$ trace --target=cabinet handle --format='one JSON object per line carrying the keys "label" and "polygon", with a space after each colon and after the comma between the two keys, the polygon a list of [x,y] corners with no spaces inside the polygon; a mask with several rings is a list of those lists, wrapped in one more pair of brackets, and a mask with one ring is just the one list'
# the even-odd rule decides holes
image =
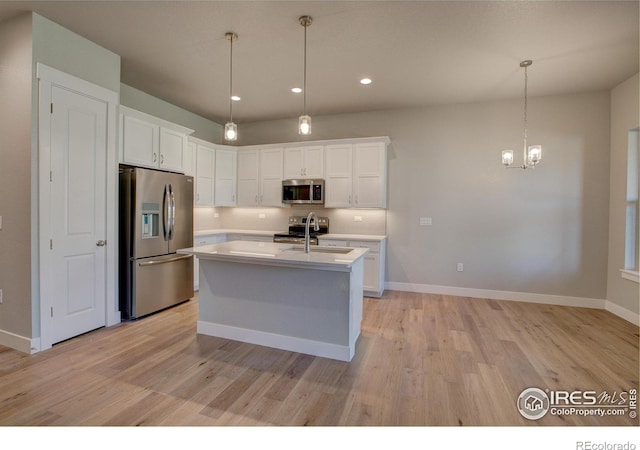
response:
{"label": "cabinet handle", "polygon": [[255,198],[255,202],[258,203],[258,195],[256,195]]}
{"label": "cabinet handle", "polygon": [[163,164],[164,162],[164,157],[162,153],[160,156],[160,163]]}
{"label": "cabinet handle", "polygon": [[355,203],[358,204],[358,196],[356,195],[355,199]]}
{"label": "cabinet handle", "polygon": [[200,193],[196,194],[196,200],[199,201],[200,199],[200,195],[198,194]]}
{"label": "cabinet handle", "polygon": [[348,203],[351,204],[352,202],[352,197],[350,194],[348,198]]}
{"label": "cabinet handle", "polygon": [[260,195],[260,201],[262,204],[263,199],[263,195]]}
{"label": "cabinet handle", "polygon": [[105,246],[106,244],[106,240],[99,240],[96,242],[96,246],[101,247]]}
{"label": "cabinet handle", "polygon": [[153,156],[153,162],[155,163],[157,160],[157,155],[154,151]]}

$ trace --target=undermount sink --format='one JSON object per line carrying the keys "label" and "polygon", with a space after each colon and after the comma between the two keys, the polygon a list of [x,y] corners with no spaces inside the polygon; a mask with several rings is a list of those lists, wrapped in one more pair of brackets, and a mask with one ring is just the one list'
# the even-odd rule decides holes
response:
{"label": "undermount sink", "polygon": [[[354,250],[349,248],[341,248],[323,247],[319,247],[315,246],[310,248],[310,253],[319,253],[342,254],[347,254]],[[288,250],[299,252],[304,252],[304,247],[293,247]]]}

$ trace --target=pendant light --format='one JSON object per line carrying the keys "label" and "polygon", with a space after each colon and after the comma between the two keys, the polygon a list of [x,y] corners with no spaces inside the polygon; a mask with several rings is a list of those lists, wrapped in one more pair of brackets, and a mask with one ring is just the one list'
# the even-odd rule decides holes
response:
{"label": "pendant light", "polygon": [[522,169],[533,168],[539,163],[542,158],[542,145],[535,145],[527,146],[527,122],[528,118],[527,113],[527,93],[528,75],[527,70],[532,64],[532,60],[525,60],[520,63],[520,67],[524,68],[525,73],[524,94],[524,125],[523,148],[523,164],[520,166],[511,166],[514,160],[514,154],[513,150],[506,150],[502,151],[502,164],[507,168],[518,168]]}
{"label": "pendant light", "polygon": [[229,93],[229,121],[225,125],[224,132],[224,136],[225,140],[230,141],[237,141],[237,125],[233,122],[232,113],[232,107],[233,99],[232,101],[233,89],[233,41],[238,39],[238,37],[235,33],[231,32],[227,32],[225,35],[226,39],[230,41],[230,53],[229,78],[230,82]]}
{"label": "pendant light", "polygon": [[307,28],[312,24],[312,18],[309,16],[301,16],[299,19],[300,24],[304,27],[304,63],[303,86],[303,115],[299,116],[298,131],[299,135],[311,135],[311,117],[307,115],[306,108],[306,82],[307,38]]}

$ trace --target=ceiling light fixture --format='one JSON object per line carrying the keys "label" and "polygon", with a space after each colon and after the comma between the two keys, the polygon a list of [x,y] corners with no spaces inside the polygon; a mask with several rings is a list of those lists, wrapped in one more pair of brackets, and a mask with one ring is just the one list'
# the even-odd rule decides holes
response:
{"label": "ceiling light fixture", "polygon": [[290,90],[295,94],[297,94],[302,93],[302,89],[298,87],[295,87]]}
{"label": "ceiling light fixture", "polygon": [[233,89],[233,41],[238,39],[238,35],[232,32],[227,32],[225,35],[226,39],[230,41],[230,47],[229,84],[229,121],[225,125],[224,130],[224,134],[225,140],[229,141],[233,141],[237,140],[237,125],[233,122],[232,113],[232,105],[234,98],[232,93]]}
{"label": "ceiling light fixture", "polygon": [[523,67],[525,71],[524,96],[524,122],[523,155],[523,164],[520,166],[511,166],[514,159],[514,153],[512,149],[502,151],[502,164],[507,168],[518,168],[522,169],[533,168],[539,163],[542,158],[542,145],[535,145],[527,146],[527,105],[527,91],[528,77],[527,68],[532,65],[532,60],[525,60],[520,63],[520,67]]}
{"label": "ceiling light fixture", "polygon": [[364,85],[368,85],[372,83],[372,80],[369,78],[364,78],[360,80],[360,84]]}
{"label": "ceiling light fixture", "polygon": [[232,97],[231,95],[231,100],[236,102],[241,100],[241,97],[237,96],[238,95],[233,95]]}
{"label": "ceiling light fixture", "polygon": [[312,18],[309,16],[301,16],[299,19],[300,24],[304,27],[304,63],[303,86],[303,115],[299,116],[298,133],[301,135],[311,135],[311,119],[309,115],[307,115],[306,108],[306,76],[307,44],[307,28],[312,24]]}

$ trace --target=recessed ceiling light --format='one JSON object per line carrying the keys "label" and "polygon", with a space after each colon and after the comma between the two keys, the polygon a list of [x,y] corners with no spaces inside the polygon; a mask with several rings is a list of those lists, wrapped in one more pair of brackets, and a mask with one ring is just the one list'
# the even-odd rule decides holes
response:
{"label": "recessed ceiling light", "polygon": [[241,100],[242,99],[238,96],[236,95],[232,95],[234,96],[231,96],[231,100],[233,101],[237,101],[236,102]]}
{"label": "recessed ceiling light", "polygon": [[291,89],[292,92],[296,94],[302,93],[302,89],[298,87],[295,87]]}
{"label": "recessed ceiling light", "polygon": [[368,85],[372,83],[372,80],[369,78],[364,78],[360,80],[360,83],[363,85]]}

